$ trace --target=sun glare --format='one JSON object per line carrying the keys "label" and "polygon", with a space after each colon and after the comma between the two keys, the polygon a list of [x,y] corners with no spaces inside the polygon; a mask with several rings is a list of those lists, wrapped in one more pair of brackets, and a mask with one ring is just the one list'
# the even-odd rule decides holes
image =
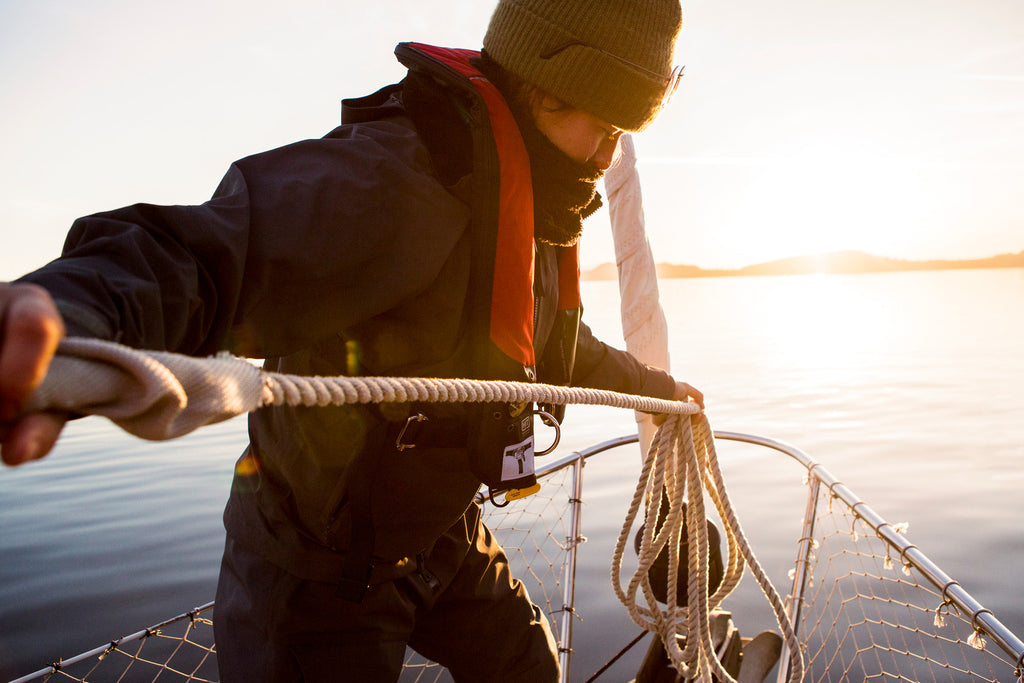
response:
{"label": "sun glare", "polygon": [[841,385],[854,379],[860,368],[869,363],[885,342],[885,332],[876,326],[860,325],[858,321],[881,315],[886,318],[899,316],[899,311],[887,311],[879,297],[884,293],[873,288],[867,292],[848,276],[816,274],[765,279],[764,286],[776,289],[772,298],[785,303],[758,313],[763,319],[758,322],[759,341],[764,351],[783,372],[805,374],[808,382]]}
{"label": "sun glare", "polygon": [[736,227],[759,226],[759,230],[746,232],[762,243],[759,250],[776,258],[795,255],[814,254],[850,249],[884,251],[893,231],[899,230],[905,240],[909,231],[918,231],[925,225],[926,198],[912,164],[888,157],[884,151],[856,144],[842,136],[826,137],[820,135],[796,141],[780,154],[756,166],[750,175],[750,185],[743,201],[737,205],[732,217]]}

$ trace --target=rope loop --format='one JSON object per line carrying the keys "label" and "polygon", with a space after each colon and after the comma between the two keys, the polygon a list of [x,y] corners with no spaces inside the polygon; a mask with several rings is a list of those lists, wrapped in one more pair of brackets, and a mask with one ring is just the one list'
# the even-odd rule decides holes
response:
{"label": "rope loop", "polygon": [[[710,636],[711,614],[740,582],[745,564],[749,566],[771,605],[790,652],[790,682],[802,680],[804,669],[803,654],[782,600],[755,557],[729,501],[715,451],[713,434],[704,413],[669,416],[656,432],[643,464],[641,473],[613,554],[612,577],[614,591],[637,625],[658,635],[674,668],[681,674],[696,680],[733,681],[720,660]],[[709,595],[708,543],[704,497],[711,499],[724,526],[728,547],[728,560],[722,582],[713,595]],[[664,497],[669,506],[657,533],[652,522],[643,525],[636,570],[626,587],[621,586],[621,567],[626,545],[642,504],[647,523],[657,519]],[[667,604],[661,609],[651,586],[649,570],[666,545],[668,554]],[[677,604],[679,562],[688,562],[687,607]],[[686,556],[682,558],[680,545],[684,524],[687,533]],[[682,649],[677,634],[688,634]],[[685,517],[682,510],[685,496],[687,504]]]}
{"label": "rope loop", "polygon": [[952,600],[947,594],[947,590],[954,585],[960,585],[958,581],[951,579],[944,584],[941,590],[941,594],[944,603],[952,604]]}
{"label": "rope loop", "polygon": [[971,615],[971,622],[975,629],[980,629],[984,628],[978,624],[977,619],[982,613],[987,613],[994,616],[991,610],[987,608],[982,607],[977,610]]}

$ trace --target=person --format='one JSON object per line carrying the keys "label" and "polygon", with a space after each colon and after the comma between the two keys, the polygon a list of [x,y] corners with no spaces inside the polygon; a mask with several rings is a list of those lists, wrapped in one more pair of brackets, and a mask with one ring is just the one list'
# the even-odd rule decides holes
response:
{"label": "person", "polygon": [[[306,140],[235,161],[210,200],[200,206],[135,205],[78,219],[72,226],[60,258],[0,288],[0,412],[3,461],[11,466],[44,456],[54,444],[68,416],[20,411],[66,333],[200,356],[224,350],[265,360],[266,368],[295,374],[463,377],[571,384],[704,404],[699,390],[596,340],[580,317],[577,248],[583,221],[602,205],[595,183],[614,161],[619,137],[649,125],[678,81],[671,59],[682,19],[678,0],[499,0],[479,52],[403,42],[395,55],[409,70],[404,80],[365,97],[343,101],[342,124],[320,139]],[[532,406],[488,404],[379,405],[314,408],[267,407],[249,416],[249,444],[239,461],[224,515],[227,537],[216,597],[216,642],[222,681],[393,681],[400,675],[406,645],[447,667],[457,681],[555,681],[559,675],[554,639],[545,617],[510,573],[506,559],[472,501],[481,484],[496,488],[529,483],[533,471]]]}

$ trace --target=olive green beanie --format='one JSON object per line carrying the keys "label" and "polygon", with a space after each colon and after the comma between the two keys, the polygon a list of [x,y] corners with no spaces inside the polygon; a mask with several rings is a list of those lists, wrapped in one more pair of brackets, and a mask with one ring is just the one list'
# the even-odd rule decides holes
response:
{"label": "olive green beanie", "polygon": [[674,46],[681,27],[681,9],[679,0],[499,0],[483,42],[483,48],[492,59],[516,76],[542,89],[570,105],[583,110],[619,128],[629,131],[639,131],[652,121],[659,110],[673,67]]}

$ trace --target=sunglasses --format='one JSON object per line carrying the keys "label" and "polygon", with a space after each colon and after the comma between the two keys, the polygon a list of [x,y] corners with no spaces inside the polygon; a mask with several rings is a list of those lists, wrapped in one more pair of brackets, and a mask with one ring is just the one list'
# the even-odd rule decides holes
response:
{"label": "sunglasses", "polygon": [[541,59],[549,59],[571,47],[579,46],[596,51],[651,77],[667,82],[659,108],[664,108],[671,99],[677,90],[684,73],[685,65],[676,65],[668,76],[651,70],[615,54],[581,41],[569,41],[544,52],[539,55]]}

